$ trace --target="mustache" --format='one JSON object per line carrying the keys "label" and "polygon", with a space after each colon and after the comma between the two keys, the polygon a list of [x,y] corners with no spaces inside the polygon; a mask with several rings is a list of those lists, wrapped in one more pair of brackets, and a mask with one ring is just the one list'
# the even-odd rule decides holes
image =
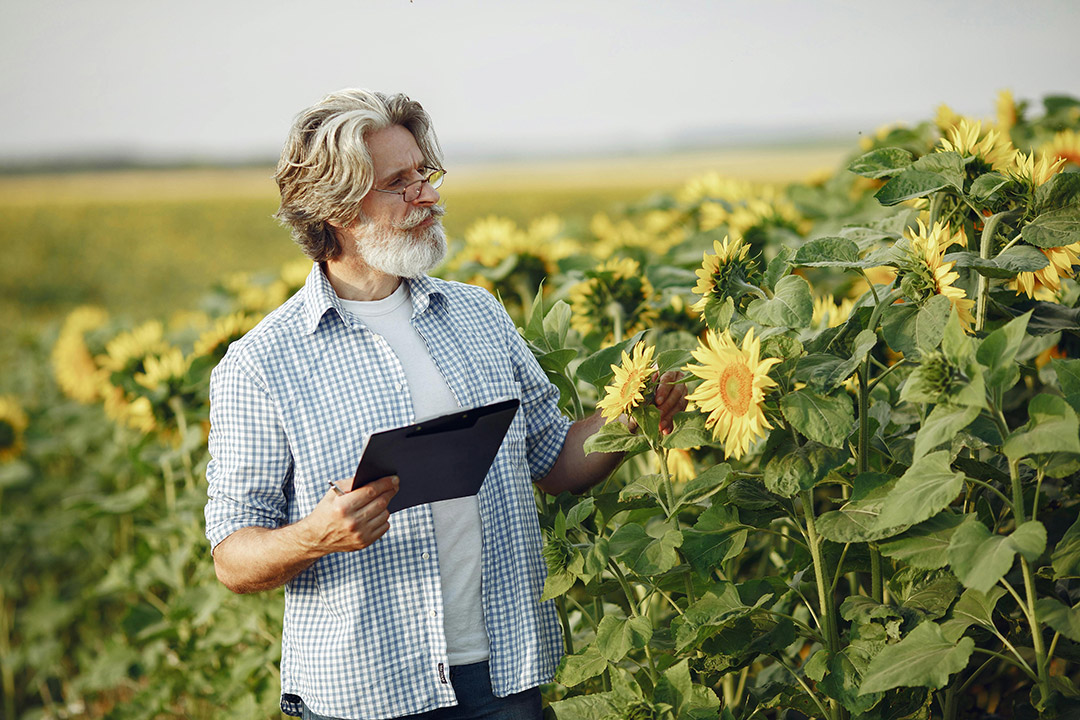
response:
{"label": "mustache", "polygon": [[440,205],[432,205],[425,208],[417,208],[411,211],[409,215],[399,222],[394,224],[394,227],[399,230],[410,230],[431,218],[438,220],[445,214],[445,208]]}

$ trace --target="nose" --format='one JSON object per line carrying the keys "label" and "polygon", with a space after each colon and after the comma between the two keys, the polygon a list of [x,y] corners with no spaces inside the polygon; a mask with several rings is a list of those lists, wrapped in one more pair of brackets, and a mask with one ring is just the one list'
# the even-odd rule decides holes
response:
{"label": "nose", "polygon": [[438,203],[441,197],[437,190],[424,180],[421,184],[420,193],[413,202],[414,205],[426,206]]}

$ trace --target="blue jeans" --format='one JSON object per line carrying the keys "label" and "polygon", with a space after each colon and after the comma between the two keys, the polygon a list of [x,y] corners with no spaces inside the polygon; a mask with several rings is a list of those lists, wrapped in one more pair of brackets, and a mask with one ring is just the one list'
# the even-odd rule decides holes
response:
{"label": "blue jeans", "polygon": [[[484,662],[450,668],[450,679],[459,703],[457,706],[446,707],[406,717],[400,720],[541,720],[542,716],[540,688],[534,688],[503,698],[495,697],[491,687],[488,663]],[[302,720],[337,720],[313,713],[305,705],[302,710]]]}

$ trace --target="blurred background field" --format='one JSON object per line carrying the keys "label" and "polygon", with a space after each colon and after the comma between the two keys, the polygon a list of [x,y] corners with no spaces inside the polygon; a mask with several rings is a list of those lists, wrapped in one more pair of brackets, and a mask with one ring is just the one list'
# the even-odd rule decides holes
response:
{"label": "blurred background field", "polygon": [[[93,304],[134,321],[191,308],[221,279],[232,272],[276,272],[283,263],[302,256],[273,217],[278,199],[271,166],[236,169],[216,168],[129,170],[0,176],[0,246],[5,247],[5,262],[0,265],[0,321],[9,329],[53,320],[81,304]],[[824,144],[749,148],[664,155],[463,165],[452,169],[441,191],[448,211],[444,221],[450,239],[460,239],[473,220],[494,214],[522,224],[545,213],[559,214],[571,227],[585,223],[596,212],[642,201],[652,195],[671,192],[693,176],[708,171],[758,181],[796,181],[820,171],[835,169],[850,147]]]}

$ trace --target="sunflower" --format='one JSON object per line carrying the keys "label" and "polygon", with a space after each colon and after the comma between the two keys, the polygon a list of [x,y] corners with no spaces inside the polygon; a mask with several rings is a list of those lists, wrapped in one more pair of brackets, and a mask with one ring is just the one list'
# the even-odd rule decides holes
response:
{"label": "sunflower", "polygon": [[54,376],[62,392],[67,396],[81,403],[91,403],[100,399],[102,384],[107,374],[97,363],[86,339],[87,334],[102,327],[108,319],[107,313],[101,308],[86,306],[73,310],[65,320],[56,343],[50,353]]}
{"label": "sunflower", "polygon": [[638,342],[631,353],[622,352],[621,366],[611,365],[614,375],[612,383],[605,387],[605,396],[596,405],[607,422],[613,420],[624,414],[628,414],[645,400],[643,393],[651,379],[655,369],[652,362],[655,348]]}
{"label": "sunflower", "polygon": [[590,230],[596,241],[591,245],[590,252],[597,257],[608,257],[626,248],[638,248],[662,255],[685,240],[686,233],[681,224],[682,214],[670,211],[653,210],[642,216],[640,224],[628,219],[614,221],[605,213],[597,213],[590,222]]}
{"label": "sunflower", "polygon": [[1054,294],[1061,288],[1061,279],[1073,277],[1073,266],[1080,264],[1080,242],[1056,248],[1036,248],[1045,255],[1049,263],[1046,267],[1033,272],[1021,272],[1007,284],[1018,294],[1024,293],[1029,297],[1053,301]]}
{"label": "sunflower", "polygon": [[656,294],[652,285],[642,272],[639,263],[632,259],[624,258],[610,261],[587,273],[587,279],[570,288],[569,298],[573,313],[570,324],[584,336],[598,335],[604,343],[620,340],[650,326],[657,316],[657,311],[650,306]]}
{"label": "sunflower", "polygon": [[843,297],[838,305],[830,293],[813,299],[813,314],[810,327],[820,330],[836,327],[847,320],[854,308],[856,301]]}
{"label": "sunflower", "polygon": [[213,356],[217,362],[223,357],[229,345],[241,337],[255,326],[259,321],[258,316],[241,312],[237,312],[217,319],[213,327],[201,334],[195,343],[193,352],[195,356]]}
{"label": "sunflower", "polygon": [[191,358],[186,358],[179,348],[173,347],[160,354],[147,357],[144,362],[144,372],[135,373],[134,380],[141,386],[152,391],[160,391],[173,392],[183,380],[191,364]]}
{"label": "sunflower", "polygon": [[752,440],[765,437],[765,429],[771,429],[762,409],[765,392],[777,384],[768,376],[769,369],[780,360],[771,357],[759,361],[760,343],[755,339],[752,327],[744,338],[741,348],[735,344],[727,330],[719,334],[711,330],[707,331],[704,340],[691,354],[701,365],[687,365],[685,369],[704,381],[687,397],[707,414],[706,426],[713,429],[714,438],[722,439],[726,457],[740,458],[746,453]]}
{"label": "sunflower", "polygon": [[941,139],[941,152],[955,152],[964,157],[977,157],[987,166],[994,170],[1004,170],[1012,166],[1016,150],[1008,136],[995,129],[990,129],[983,133],[981,121],[972,121],[963,117],[956,126],[948,130],[945,138]]}
{"label": "sunflower", "polygon": [[1066,163],[1075,166],[1080,166],[1080,134],[1070,128],[1055,134],[1053,138],[1039,149],[1041,153],[1059,159],[1064,159]]}
{"label": "sunflower", "polygon": [[150,321],[130,331],[119,334],[107,343],[104,354],[97,357],[98,364],[109,373],[118,373],[133,374],[142,370],[145,357],[165,351],[168,347],[163,338],[163,325],[158,321]]}
{"label": "sunflower", "polygon": [[934,123],[943,135],[958,125],[963,118],[963,116],[953,111],[951,107],[943,103],[936,108]]}
{"label": "sunflower", "polygon": [[[668,449],[667,454],[667,468],[672,480],[676,482],[687,482],[694,479],[697,475],[696,467],[690,451],[686,449]],[[659,456],[654,454],[656,471],[661,472]]]}
{"label": "sunflower", "polygon": [[1016,125],[1018,118],[1018,109],[1011,90],[1007,89],[1003,89],[998,93],[995,106],[996,108],[997,126],[1003,133],[1007,133]]}
{"label": "sunflower", "polygon": [[28,425],[28,418],[14,396],[0,396],[0,462],[10,461],[21,455],[25,446],[24,433]]}
{"label": "sunflower", "polygon": [[974,320],[971,311],[975,304],[973,300],[967,299],[964,290],[952,284],[959,278],[959,273],[953,272],[954,262],[944,263],[943,258],[949,247],[956,243],[966,248],[966,242],[962,229],[955,234],[950,233],[948,225],[938,222],[929,231],[923,221],[918,219],[918,232],[907,231],[912,259],[901,286],[912,301],[918,302],[933,294],[939,294],[948,297],[966,330],[970,330]]}
{"label": "sunflower", "polygon": [[731,297],[737,300],[743,296],[752,281],[756,281],[757,267],[755,263],[747,258],[750,248],[740,236],[733,240],[726,236],[723,241],[714,240],[713,246],[714,254],[703,253],[702,265],[695,272],[698,278],[697,284],[692,291],[703,296],[691,307],[695,312],[703,313],[710,298],[721,300]]}
{"label": "sunflower", "polygon": [[1008,169],[1008,174],[1033,188],[1043,185],[1052,177],[1061,171],[1066,162],[1065,158],[1052,155],[1044,152],[1039,154],[1038,160],[1034,159],[1037,154],[1033,151],[1026,155],[1022,152],[1017,152],[1014,161],[1014,166]]}

